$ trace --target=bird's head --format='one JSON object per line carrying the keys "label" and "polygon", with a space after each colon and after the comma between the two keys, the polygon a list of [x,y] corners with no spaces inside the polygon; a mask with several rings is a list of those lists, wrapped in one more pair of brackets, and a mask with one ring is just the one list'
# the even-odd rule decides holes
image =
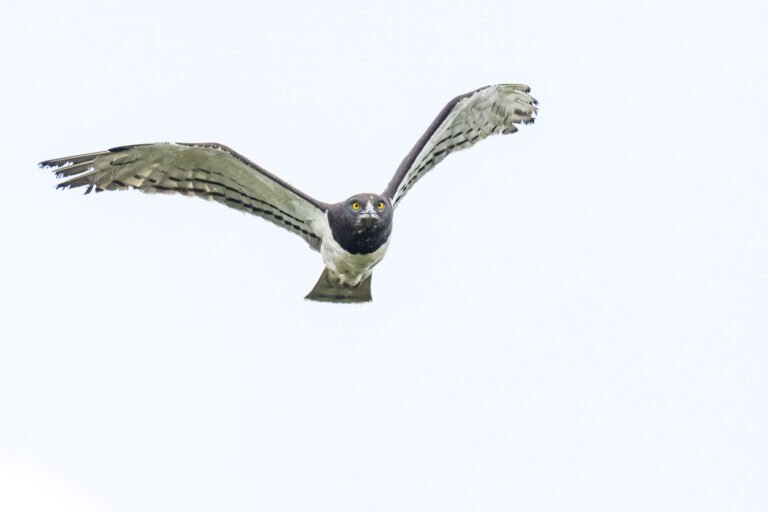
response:
{"label": "bird's head", "polygon": [[391,232],[393,213],[391,201],[382,195],[366,193],[368,194],[358,194],[331,206],[328,211],[328,219],[334,239],[347,251],[354,254],[367,254],[373,252],[386,242]]}

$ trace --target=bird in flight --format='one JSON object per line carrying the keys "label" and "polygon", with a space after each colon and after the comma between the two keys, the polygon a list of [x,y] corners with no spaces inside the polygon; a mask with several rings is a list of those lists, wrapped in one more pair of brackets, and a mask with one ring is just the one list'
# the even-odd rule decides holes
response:
{"label": "bird in flight", "polygon": [[177,193],[211,199],[230,207],[259,216],[302,237],[311,248],[321,253],[325,267],[315,286],[305,298],[313,301],[350,303],[371,302],[371,271],[383,258],[388,248],[395,208],[415,183],[450,153],[466,148],[493,134],[509,134],[517,131],[517,124],[533,124],[537,111],[537,101],[529,95],[530,87],[520,84],[502,84],[483,87],[455,97],[444,107],[401,163],[382,194],[361,193],[334,204],[325,203],[309,196],[228,147],[215,143],[156,143],[121,146],[104,151],[49,160],[40,163],[40,167],[53,169],[57,177],[66,178],[57,188],[86,187],[85,194],[93,191],[135,189],[145,192]]}

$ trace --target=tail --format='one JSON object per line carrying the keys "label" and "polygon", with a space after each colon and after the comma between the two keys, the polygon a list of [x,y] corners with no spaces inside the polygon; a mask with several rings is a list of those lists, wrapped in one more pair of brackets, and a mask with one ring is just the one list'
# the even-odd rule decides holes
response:
{"label": "tail", "polygon": [[323,302],[352,303],[361,303],[372,301],[371,290],[371,275],[363,280],[356,286],[348,286],[337,282],[328,275],[329,269],[325,268],[313,289],[304,299]]}

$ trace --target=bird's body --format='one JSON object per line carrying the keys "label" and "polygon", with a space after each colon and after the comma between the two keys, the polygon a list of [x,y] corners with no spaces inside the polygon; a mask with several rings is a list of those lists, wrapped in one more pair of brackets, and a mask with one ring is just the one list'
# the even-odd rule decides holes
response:
{"label": "bird's body", "polygon": [[105,151],[45,161],[40,166],[54,168],[57,176],[69,178],[58,186],[64,188],[86,186],[86,192],[134,188],[146,192],[178,193],[212,199],[226,205],[264,218],[300,236],[315,250],[321,253],[325,267],[316,285],[306,298],[310,300],[332,302],[366,302],[371,300],[370,288],[372,268],[382,260],[389,245],[395,208],[413,184],[451,152],[465,148],[492,134],[517,132],[516,124],[533,122],[536,112],[536,101],[528,95],[528,86],[506,84],[485,87],[454,98],[443,109],[398,168],[383,194],[358,194],[336,204],[323,203],[300,191],[226,146],[213,143],[160,143],[118,147]]}

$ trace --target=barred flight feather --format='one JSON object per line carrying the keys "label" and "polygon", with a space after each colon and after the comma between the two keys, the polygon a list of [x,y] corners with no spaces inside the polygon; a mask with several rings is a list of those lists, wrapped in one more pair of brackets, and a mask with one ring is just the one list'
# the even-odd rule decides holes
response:
{"label": "barred flight feather", "polygon": [[534,122],[537,111],[537,101],[529,95],[530,87],[520,84],[502,84],[482,88],[456,97],[447,104],[403,161],[383,194],[391,199],[395,206],[419,179],[451,153],[472,146],[477,142],[493,134],[508,134],[517,132],[516,124],[529,124]]}
{"label": "barred flight feather", "polygon": [[50,160],[41,163],[41,167],[52,168],[58,177],[67,178],[58,188],[86,187],[86,193],[93,191],[135,189],[149,193],[177,193],[214,200],[227,206],[259,216],[293,232],[306,240],[313,249],[319,250],[322,238],[317,223],[324,215],[326,205],[304,194],[230,149],[218,144],[158,143],[118,147],[106,151]]}

